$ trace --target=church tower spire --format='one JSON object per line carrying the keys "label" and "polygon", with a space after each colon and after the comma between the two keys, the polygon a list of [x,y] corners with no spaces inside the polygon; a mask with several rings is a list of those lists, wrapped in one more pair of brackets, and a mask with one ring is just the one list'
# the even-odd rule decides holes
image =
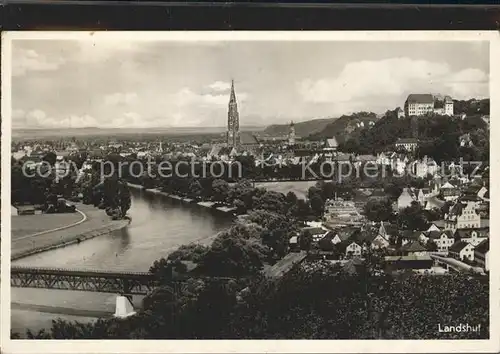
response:
{"label": "church tower spire", "polygon": [[295,126],[293,121],[290,122],[289,131],[288,139],[289,141],[289,145],[295,145]]}
{"label": "church tower spire", "polygon": [[237,146],[239,142],[239,117],[235,92],[234,87],[234,79],[231,82],[231,89],[230,98],[228,106],[228,115],[227,138],[227,145],[231,147]]}

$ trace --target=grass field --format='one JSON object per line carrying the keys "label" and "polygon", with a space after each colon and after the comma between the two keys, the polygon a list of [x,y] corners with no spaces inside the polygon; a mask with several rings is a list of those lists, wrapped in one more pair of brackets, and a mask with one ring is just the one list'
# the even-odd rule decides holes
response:
{"label": "grass field", "polygon": [[12,216],[11,220],[13,238],[29,235],[69,225],[77,222],[83,218],[80,213],[66,213],[62,214],[50,214],[28,215],[22,215]]}
{"label": "grass field", "polygon": [[[80,204],[76,207],[88,217],[85,221],[71,227],[30,237],[30,236],[39,232],[73,224],[83,218],[80,213],[34,215],[20,216],[12,216],[11,256],[17,257],[27,252],[31,252],[33,249],[42,248],[73,241],[85,234],[116,227],[122,227],[126,221],[122,220],[117,220],[113,221],[104,211],[89,205],[84,205]],[[17,218],[23,218],[18,220]]]}

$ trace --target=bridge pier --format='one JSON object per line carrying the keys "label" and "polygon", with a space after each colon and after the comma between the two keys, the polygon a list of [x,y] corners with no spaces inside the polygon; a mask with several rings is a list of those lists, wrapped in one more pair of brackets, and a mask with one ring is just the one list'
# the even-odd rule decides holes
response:
{"label": "bridge pier", "polygon": [[120,295],[116,297],[116,299],[115,312],[114,317],[119,318],[126,318],[132,316],[136,314],[131,300],[131,296],[129,297],[124,295]]}

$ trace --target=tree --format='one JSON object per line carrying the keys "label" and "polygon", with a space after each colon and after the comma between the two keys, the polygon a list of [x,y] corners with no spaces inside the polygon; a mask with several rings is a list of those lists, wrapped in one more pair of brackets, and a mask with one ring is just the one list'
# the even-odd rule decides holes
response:
{"label": "tree", "polygon": [[57,160],[57,156],[54,152],[50,151],[43,156],[42,160],[45,161],[51,165],[49,166],[54,166]]}
{"label": "tree", "polygon": [[242,276],[257,273],[263,266],[263,262],[267,255],[268,251],[265,246],[253,240],[247,240],[242,237],[230,231],[221,233],[213,242],[209,250],[200,261],[200,267],[205,274],[216,276]]}
{"label": "tree", "polygon": [[286,203],[290,206],[292,206],[296,204],[298,199],[295,193],[291,191],[289,191],[286,196]]}
{"label": "tree", "polygon": [[311,209],[316,216],[322,216],[324,211],[324,202],[322,198],[319,194],[314,194],[310,200],[311,208]]}
{"label": "tree", "polygon": [[212,182],[213,197],[214,201],[222,203],[226,201],[228,197],[229,193],[229,185],[226,181],[219,179],[217,179]]}
{"label": "tree", "polygon": [[302,199],[298,199],[296,205],[291,208],[290,211],[292,215],[300,220],[307,220],[308,218],[311,214],[311,210],[309,205],[306,201]]}
{"label": "tree", "polygon": [[413,230],[426,230],[428,227],[428,223],[424,215],[423,209],[418,202],[412,202],[411,206],[404,208],[399,214],[397,218],[398,224],[402,229]]}
{"label": "tree", "polygon": [[364,209],[364,213],[368,220],[377,222],[389,220],[392,216],[393,212],[392,204],[389,199],[385,199],[381,200],[370,200],[365,204]]}
{"label": "tree", "polygon": [[303,250],[309,251],[311,248],[313,237],[310,231],[306,229],[307,230],[304,230],[300,233],[299,238],[300,249]]}
{"label": "tree", "polygon": [[273,191],[264,191],[264,193],[257,194],[253,198],[253,205],[254,209],[261,209],[273,212],[284,213],[286,209],[286,203],[285,196],[281,193]]}
{"label": "tree", "polygon": [[427,250],[433,252],[438,251],[438,247],[434,240],[430,239],[429,239],[426,244],[426,246]]}

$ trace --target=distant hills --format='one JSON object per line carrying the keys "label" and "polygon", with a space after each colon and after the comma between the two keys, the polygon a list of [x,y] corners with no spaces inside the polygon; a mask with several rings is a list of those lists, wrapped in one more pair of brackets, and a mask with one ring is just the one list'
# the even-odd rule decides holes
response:
{"label": "distant hills", "polygon": [[[34,138],[58,138],[72,136],[70,137],[94,136],[98,137],[101,136],[118,137],[144,135],[161,135],[170,136],[185,135],[220,134],[226,131],[226,127],[165,127],[143,128],[109,128],[87,127],[81,128],[14,128],[12,131],[12,137],[29,139]],[[261,131],[265,127],[257,126],[243,126],[239,128],[243,131]]]}
{"label": "distant hills", "polygon": [[[315,133],[322,131],[327,125],[333,122],[339,118],[324,118],[320,119],[316,119],[295,123],[295,131],[297,136],[302,137],[308,136]],[[289,134],[290,123],[286,124],[276,124],[270,125],[264,129],[261,133],[262,135],[273,136],[281,136]]]}
{"label": "distant hills", "polygon": [[[304,138],[315,140],[334,137],[335,136],[339,141],[348,136],[353,132],[359,129],[367,128],[375,123],[378,119],[376,114],[372,112],[360,112],[350,115],[342,115],[341,117],[317,119],[295,123],[295,131],[297,136]],[[261,132],[261,134],[269,136],[281,136],[289,134],[290,124],[274,124],[276,125],[271,125]]]}
{"label": "distant hills", "polygon": [[349,115],[343,115],[325,126],[321,131],[309,134],[309,139],[314,140],[336,137],[337,141],[341,142],[357,131],[367,128],[374,125],[378,121],[377,114],[370,112],[360,112]]}

